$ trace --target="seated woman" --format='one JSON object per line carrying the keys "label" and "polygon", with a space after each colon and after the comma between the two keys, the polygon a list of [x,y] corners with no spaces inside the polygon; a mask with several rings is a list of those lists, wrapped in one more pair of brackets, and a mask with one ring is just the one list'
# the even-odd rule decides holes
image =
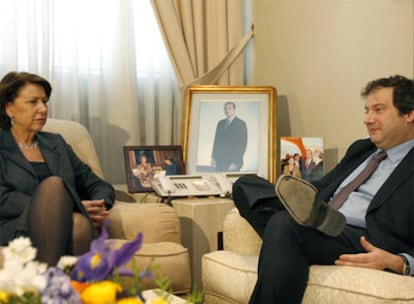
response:
{"label": "seated woman", "polygon": [[137,177],[138,180],[141,187],[151,189],[151,184],[153,180],[154,174],[153,166],[152,164],[148,162],[148,158],[145,154],[141,154],[139,159],[141,159],[139,163],[133,171],[133,175]]}
{"label": "seated woman", "polygon": [[106,218],[114,202],[114,190],[112,186],[95,175],[89,167],[80,160],[60,135],[41,131],[46,122],[48,114],[48,102],[52,89],[50,83],[40,76],[23,72],[9,72],[0,82],[0,245],[7,245],[11,239],[24,235],[31,239],[33,246],[37,248],[37,260],[54,266],[62,255],[79,255],[88,251],[90,244],[98,229]]}

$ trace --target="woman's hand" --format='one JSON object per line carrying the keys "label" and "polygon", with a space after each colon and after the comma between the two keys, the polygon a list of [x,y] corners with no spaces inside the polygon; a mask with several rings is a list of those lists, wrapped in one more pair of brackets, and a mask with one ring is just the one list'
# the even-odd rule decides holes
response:
{"label": "woman's hand", "polygon": [[362,246],[366,251],[366,253],[350,254],[342,254],[335,262],[336,265],[347,266],[361,267],[381,270],[388,269],[392,270],[398,273],[401,273],[403,265],[403,261],[401,257],[379,248],[367,241],[365,237],[361,237],[360,242]]}
{"label": "woman's hand", "polygon": [[101,227],[108,216],[110,212],[106,210],[105,203],[103,199],[100,200],[86,200],[82,201],[82,203],[87,211],[90,217],[94,223],[96,227]]}

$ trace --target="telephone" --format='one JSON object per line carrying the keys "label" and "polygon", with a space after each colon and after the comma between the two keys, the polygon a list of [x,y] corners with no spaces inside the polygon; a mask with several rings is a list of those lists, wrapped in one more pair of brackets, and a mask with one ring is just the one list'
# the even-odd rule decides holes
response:
{"label": "telephone", "polygon": [[223,197],[229,196],[232,192],[232,185],[235,180],[243,174],[236,174],[214,173],[216,174],[194,175],[179,175],[159,176],[155,176],[152,182],[152,189],[159,195],[165,197],[201,196],[213,196],[217,195]]}

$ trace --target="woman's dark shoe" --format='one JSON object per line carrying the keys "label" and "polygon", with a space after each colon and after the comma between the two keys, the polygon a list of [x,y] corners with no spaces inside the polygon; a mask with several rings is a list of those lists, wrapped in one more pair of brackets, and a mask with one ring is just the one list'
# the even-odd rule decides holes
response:
{"label": "woman's dark shoe", "polygon": [[326,203],[317,197],[318,191],[312,184],[302,179],[288,175],[281,175],[278,180],[275,186],[275,191],[279,199],[296,222],[304,226],[312,227],[330,236],[338,236],[344,229],[346,222],[344,215],[338,211],[329,207]]}

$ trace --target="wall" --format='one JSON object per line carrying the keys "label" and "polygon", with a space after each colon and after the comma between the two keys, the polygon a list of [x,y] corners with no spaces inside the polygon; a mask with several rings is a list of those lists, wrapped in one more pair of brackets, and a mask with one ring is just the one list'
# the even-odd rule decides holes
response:
{"label": "wall", "polygon": [[247,16],[247,23],[253,22],[255,26],[255,36],[249,46],[246,56],[248,64],[246,76],[247,85],[272,85],[278,89],[278,128],[279,136],[322,136],[325,140],[327,168],[332,167],[343,155],[353,139],[367,137],[362,121],[364,112],[360,91],[367,81],[377,78],[397,74],[413,77],[413,13],[414,9],[413,0],[247,0],[247,10],[252,14]]}

